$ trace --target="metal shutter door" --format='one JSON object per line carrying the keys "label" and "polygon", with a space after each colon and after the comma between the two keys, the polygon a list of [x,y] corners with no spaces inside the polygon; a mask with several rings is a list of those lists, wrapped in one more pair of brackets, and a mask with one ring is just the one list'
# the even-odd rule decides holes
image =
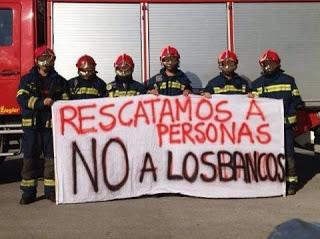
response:
{"label": "metal shutter door", "polygon": [[226,9],[226,4],[149,4],[149,31],[150,53],[150,76],[158,73],[161,68],[159,58],[162,48],[169,44],[177,48],[181,56],[180,69],[186,73],[192,82],[193,87],[200,88],[205,86],[209,79],[218,74],[217,59],[219,52],[227,48]]}
{"label": "metal shutter door", "polygon": [[289,74],[295,77],[299,89],[304,101],[320,101],[319,89],[320,83],[319,77],[320,53],[320,3],[247,3],[235,4],[235,45],[239,58],[239,72],[243,73],[253,80],[259,76],[260,68],[257,60],[264,49],[271,48],[275,49],[280,55],[282,62],[282,68]]}
{"label": "metal shutter door", "polygon": [[137,81],[141,81],[141,47],[140,24],[140,4],[115,4],[83,3],[54,3],[53,14],[54,49],[57,55],[56,68],[58,72],[68,79],[77,75],[77,69],[75,65],[79,57],[84,54],[90,55],[95,59],[97,66],[98,76],[107,82],[113,81],[115,75],[113,65],[115,59],[119,54],[126,53],[133,57],[135,64],[135,70],[133,76]]}

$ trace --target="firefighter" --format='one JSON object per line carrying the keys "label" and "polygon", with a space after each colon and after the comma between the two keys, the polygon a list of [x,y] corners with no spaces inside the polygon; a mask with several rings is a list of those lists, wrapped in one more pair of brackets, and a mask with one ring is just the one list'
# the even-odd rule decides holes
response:
{"label": "firefighter", "polygon": [[203,95],[208,98],[210,98],[212,94],[246,94],[250,92],[250,88],[247,80],[238,75],[235,71],[237,69],[238,61],[237,55],[233,52],[229,50],[221,52],[218,58],[218,66],[220,71],[221,71],[219,75],[210,80],[204,89]]}
{"label": "firefighter", "polygon": [[176,48],[168,45],[162,49],[160,57],[161,66],[163,67],[158,74],[149,79],[147,83],[147,87],[148,93],[156,95],[166,95],[170,96],[183,95],[187,96],[191,93],[192,89],[190,81],[183,71],[179,70],[180,55]]}
{"label": "firefighter", "polygon": [[87,99],[105,97],[106,93],[106,83],[96,75],[97,71],[96,70],[96,62],[91,56],[87,55],[83,55],[77,60],[76,66],[78,69],[78,76],[73,78],[68,81],[68,87],[69,95],[70,99]]}
{"label": "firefighter", "polygon": [[281,68],[280,62],[281,62],[279,55],[274,50],[268,49],[260,56],[259,62],[263,74],[252,83],[252,93],[254,96],[271,98],[283,100],[284,110],[284,116],[285,128],[284,132],[285,142],[286,166],[287,194],[292,195],[296,193],[298,180],[296,169],[296,164],[294,156],[294,130],[296,122],[296,111],[299,106],[301,106],[302,102],[299,91],[296,85],[294,78],[284,73],[284,72]]}
{"label": "firefighter", "polygon": [[22,180],[20,187],[23,193],[19,204],[28,204],[36,201],[37,187],[37,166],[39,159],[40,154],[43,153],[44,157],[44,192],[47,199],[55,202],[55,191],[53,141],[51,125],[51,107],[55,101],[68,98],[66,91],[66,80],[55,71],[54,66],[56,57],[54,51],[44,45],[35,50],[35,65],[28,74],[22,77],[17,94],[17,100],[21,108],[23,133],[22,141],[24,158],[23,159],[23,166],[21,174]]}
{"label": "firefighter", "polygon": [[117,57],[114,63],[114,67],[116,76],[115,75],[115,80],[107,84],[106,91],[107,91],[106,96],[109,97],[134,96],[147,93],[144,85],[134,80],[132,76],[134,69],[134,64],[133,60],[130,56],[126,54],[122,54]]}

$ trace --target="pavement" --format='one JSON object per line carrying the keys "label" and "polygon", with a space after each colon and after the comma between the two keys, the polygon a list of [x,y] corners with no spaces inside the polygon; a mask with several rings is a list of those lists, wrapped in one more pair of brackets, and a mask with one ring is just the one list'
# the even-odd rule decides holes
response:
{"label": "pavement", "polygon": [[43,192],[39,192],[38,201],[32,204],[22,206],[18,204],[20,197],[19,186],[21,163],[21,158],[17,157],[5,161],[0,167],[0,239],[15,238],[13,239],[46,238],[118,238],[122,239],[131,238],[180,238],[186,239],[190,238],[230,239],[265,239],[277,225],[294,218],[309,222],[315,222],[320,223],[320,156],[315,156],[312,152],[304,150],[297,150],[298,168],[301,181],[299,190],[296,195],[285,197],[258,198],[244,199],[208,199],[169,194],[103,202],[76,204],[57,205],[43,198]]}

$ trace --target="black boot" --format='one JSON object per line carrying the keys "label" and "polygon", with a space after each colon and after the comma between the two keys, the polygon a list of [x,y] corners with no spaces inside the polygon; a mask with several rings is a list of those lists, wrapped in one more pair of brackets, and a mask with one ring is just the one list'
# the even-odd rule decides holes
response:
{"label": "black boot", "polygon": [[288,182],[287,185],[287,195],[295,195],[297,190],[297,183],[295,182]]}
{"label": "black boot", "polygon": [[29,194],[23,193],[21,198],[19,202],[20,205],[26,205],[32,203],[36,201],[36,196],[32,194]]}

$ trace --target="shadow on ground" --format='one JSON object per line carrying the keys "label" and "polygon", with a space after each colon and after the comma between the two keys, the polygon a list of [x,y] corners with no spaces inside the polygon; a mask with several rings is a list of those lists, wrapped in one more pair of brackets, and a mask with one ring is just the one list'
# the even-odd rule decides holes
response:
{"label": "shadow on ground", "polygon": [[22,166],[22,159],[18,158],[20,159],[6,159],[0,166],[0,184],[15,182],[20,180],[20,173]]}
{"label": "shadow on ground", "polygon": [[299,189],[302,189],[316,174],[320,173],[320,155],[309,155],[307,154],[297,153],[295,157],[296,159],[298,178],[299,176]]}
{"label": "shadow on ground", "polygon": [[[0,184],[4,184],[9,183],[21,181],[21,177],[20,174],[22,167],[22,159],[20,158],[13,158],[11,159],[7,159],[1,164],[0,165]],[[42,168],[43,168],[41,163],[44,161],[42,160],[39,161],[38,170],[38,177],[40,178],[43,176],[41,172],[43,172]]]}

